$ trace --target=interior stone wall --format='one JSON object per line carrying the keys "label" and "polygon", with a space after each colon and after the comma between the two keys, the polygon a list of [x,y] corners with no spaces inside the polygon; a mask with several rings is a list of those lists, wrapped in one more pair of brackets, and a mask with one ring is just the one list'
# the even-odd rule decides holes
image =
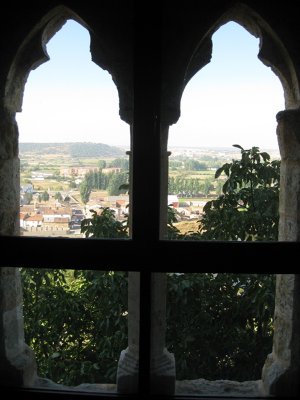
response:
{"label": "interior stone wall", "polygon": [[267,359],[263,368],[262,375],[263,385],[267,394],[281,396],[297,396],[299,393],[299,369],[300,361],[299,357],[300,353],[299,350],[300,346],[299,341],[300,308],[299,275],[291,274],[277,274],[276,287],[275,313],[274,316],[274,332],[272,353],[268,355]]}
{"label": "interior stone wall", "polygon": [[25,344],[24,335],[22,300],[22,290],[20,276],[18,268],[2,267],[0,270],[0,356],[1,360],[0,367],[0,382],[2,385],[33,386],[36,379],[36,364],[33,351]]}

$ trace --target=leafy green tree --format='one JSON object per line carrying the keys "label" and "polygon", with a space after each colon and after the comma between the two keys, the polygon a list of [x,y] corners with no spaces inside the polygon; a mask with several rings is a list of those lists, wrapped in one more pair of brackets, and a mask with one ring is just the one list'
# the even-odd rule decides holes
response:
{"label": "leafy green tree", "polygon": [[69,183],[69,188],[71,189],[75,189],[77,186],[74,180],[71,180]]}
{"label": "leafy green tree", "polygon": [[60,192],[58,192],[54,194],[56,195],[53,197],[59,201],[62,201],[63,199],[63,198]]}
{"label": "leafy green tree", "polygon": [[31,202],[33,198],[33,197],[32,193],[28,192],[26,192],[23,197],[24,204],[29,205]]}
{"label": "leafy green tree", "polygon": [[204,182],[203,189],[203,194],[204,192],[205,196],[208,196],[209,195],[210,191],[214,189],[214,187],[210,179],[208,178],[206,178]]}
{"label": "leafy green tree", "polygon": [[84,180],[80,185],[80,191],[81,199],[84,204],[87,204],[89,200],[92,189],[91,184],[86,180]]}
{"label": "leafy green tree", "polygon": [[220,180],[219,179],[216,183],[216,193],[219,197],[223,192],[222,190],[223,188],[223,182]]}
{"label": "leafy green tree", "polygon": [[200,163],[199,161],[192,159],[188,159],[184,162],[184,166],[185,170],[190,171],[195,171],[206,170],[207,168],[206,164],[204,163]]}
{"label": "leafy green tree", "polygon": [[183,176],[178,176],[169,178],[168,191],[169,194],[175,194],[180,196],[181,197],[196,197],[200,195],[202,187],[201,180],[196,178],[186,178]]}
{"label": "leafy green tree", "polygon": [[106,167],[106,161],[104,160],[100,160],[99,159],[98,164],[99,169],[102,169]]}
{"label": "leafy green tree", "polygon": [[111,176],[107,189],[110,196],[118,195],[122,193],[126,193],[127,190],[123,188],[124,183],[126,183],[128,179],[128,174],[126,173],[115,173]]}
{"label": "leafy green tree", "polygon": [[253,147],[247,150],[238,145],[233,145],[241,150],[241,160],[232,160],[232,163],[226,163],[216,171],[215,178],[217,178],[223,173],[228,177],[223,186],[223,193],[215,200],[207,202],[203,209],[204,213],[200,221],[199,231],[200,233],[199,238],[204,239],[253,241],[254,240],[278,240],[279,198],[280,160],[275,160],[271,161],[268,153],[264,152],[260,152],[258,147]]}
{"label": "leafy green tree", "polygon": [[49,200],[49,196],[50,197],[48,192],[46,191],[44,191],[41,195],[41,200],[45,202],[46,202]]}
{"label": "leafy green tree", "polygon": [[177,213],[175,209],[169,206],[168,205],[167,226],[167,239],[171,240],[172,239],[177,239],[181,237],[179,229],[176,227],[175,227],[174,223],[178,222],[177,217]]}
{"label": "leafy green tree", "polygon": [[106,190],[110,180],[114,173],[104,174],[101,169],[97,170],[99,171],[91,171],[86,174],[84,178],[84,181],[87,185],[89,187],[92,189],[102,190]]}
{"label": "leafy green tree", "polygon": [[169,160],[169,169],[174,170],[176,170],[182,168],[183,164],[182,161],[173,160]]}
{"label": "leafy green tree", "polygon": [[98,214],[96,211],[92,210],[92,218],[84,219],[81,223],[81,232],[85,234],[86,238],[124,238],[128,237],[128,232],[127,219],[123,222],[116,220],[114,211],[107,207],[101,207],[101,213]]}
{"label": "leafy green tree", "polygon": [[109,165],[111,167],[121,168],[122,170],[127,171],[129,170],[129,162],[128,158],[119,158],[112,160]]}

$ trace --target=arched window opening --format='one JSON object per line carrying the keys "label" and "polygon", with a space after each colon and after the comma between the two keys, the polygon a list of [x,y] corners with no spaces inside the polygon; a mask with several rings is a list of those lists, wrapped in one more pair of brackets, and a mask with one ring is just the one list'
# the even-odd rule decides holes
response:
{"label": "arched window opening", "polygon": [[[110,75],[91,61],[89,32],[73,20],[68,20],[46,46],[50,61],[30,73],[23,98],[23,111],[16,116],[19,128],[20,184],[20,235],[25,236],[34,236],[76,238],[128,238],[128,206],[129,154],[130,146],[129,128],[119,117],[118,93]],[[37,377],[33,386],[54,389],[73,389],[107,392],[115,392],[119,357],[128,344],[127,324],[128,312],[128,272],[89,270],[21,268],[20,272],[23,286],[23,309],[25,341],[34,351],[37,365]]]}
{"label": "arched window opening", "polygon": [[[51,39],[47,46],[50,61],[31,72],[25,90],[22,113],[18,113],[21,173],[21,182],[20,227],[22,235],[77,237],[85,237],[81,229],[82,219],[89,219],[90,224],[96,220],[93,210],[100,215],[104,208],[108,208],[113,219],[123,227],[125,233],[128,214],[128,191],[126,187],[129,177],[129,162],[127,153],[130,149],[129,127],[119,118],[118,101],[118,93],[110,75],[92,62],[89,50],[89,32],[73,20],[68,20],[64,27]],[[102,232],[102,237],[114,237],[119,232]],[[122,184],[125,188],[119,189]]]}
{"label": "arched window opening", "polygon": [[[282,87],[277,77],[257,59],[258,41],[237,23],[230,22],[219,29],[212,37],[213,49],[211,62],[194,76],[187,85],[182,97],[180,120],[170,128],[168,147],[171,152],[169,159],[169,214],[174,220],[168,229],[170,238],[185,239],[250,240],[277,240],[278,222],[278,206],[279,190],[273,195],[274,187],[279,187],[279,163],[269,163],[280,158],[276,134],[276,114],[285,107]],[[245,150],[258,146],[258,150],[244,155],[245,159],[253,162],[239,164],[242,172],[248,174],[246,179],[240,174],[230,180],[236,194],[241,186],[232,180],[241,182],[242,187],[252,187],[253,191],[242,191],[243,199],[233,194],[228,184],[225,198],[219,197],[224,195],[224,184],[232,171],[227,165],[216,179],[216,171],[225,164],[231,164],[233,160],[241,160],[242,150],[232,145],[239,145]],[[268,218],[269,230],[263,229],[262,219],[267,210],[262,205],[269,194],[274,204],[273,219]],[[264,166],[266,175],[274,173],[274,178],[270,183],[266,177],[257,181],[257,170]],[[272,188],[268,191],[255,191],[257,204],[250,201],[255,190],[266,184]],[[257,166],[259,152],[270,154],[270,160],[261,157]],[[255,221],[257,210],[261,212],[260,218]],[[221,213],[226,214],[226,218],[221,218]],[[218,198],[220,202],[210,203]],[[251,170],[253,176],[249,178]]]}
{"label": "arched window opening", "polygon": [[[176,125],[170,127],[168,147],[169,152],[168,238],[178,240],[278,240],[278,217],[280,158],[276,134],[276,113],[284,107],[283,91],[278,78],[257,59],[258,41],[236,23],[230,22],[219,29],[212,37],[213,49],[211,62],[191,79],[183,94],[181,105],[181,116]],[[169,351],[175,355],[176,362],[177,394],[195,393],[209,395],[262,395],[260,380],[267,355],[272,352],[275,293],[275,275],[220,273],[167,273],[167,327],[166,344]],[[240,385],[233,382],[226,388],[222,380],[244,382]],[[250,198],[257,202],[255,214],[254,204],[249,204]],[[258,214],[267,212],[266,221]],[[213,255],[204,262],[213,263]],[[261,207],[268,200],[268,207]],[[274,174],[271,181],[268,174]]]}

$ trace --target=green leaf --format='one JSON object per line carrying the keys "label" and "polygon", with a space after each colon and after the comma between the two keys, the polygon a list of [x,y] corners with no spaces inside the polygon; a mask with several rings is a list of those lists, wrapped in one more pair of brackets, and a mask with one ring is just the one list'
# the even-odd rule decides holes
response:
{"label": "green leaf", "polygon": [[221,167],[217,169],[215,173],[215,179],[219,178],[220,174],[221,175],[223,171],[223,167]]}
{"label": "green leaf", "polygon": [[235,144],[231,146],[238,148],[243,151],[245,150],[240,146],[241,145]]}
{"label": "green leaf", "polygon": [[58,352],[56,352],[52,354],[51,357],[53,359],[59,358],[60,357],[60,353]]}
{"label": "green leaf", "polygon": [[129,184],[123,184],[119,186],[119,190],[128,190],[129,188]]}

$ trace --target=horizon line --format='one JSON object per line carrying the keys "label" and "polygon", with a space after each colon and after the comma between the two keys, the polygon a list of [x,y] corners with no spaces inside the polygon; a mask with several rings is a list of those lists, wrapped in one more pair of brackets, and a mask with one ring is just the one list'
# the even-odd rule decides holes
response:
{"label": "horizon line", "polygon": [[[126,147],[131,146],[128,144],[113,144],[101,142],[89,141],[67,141],[59,142],[55,141],[53,142],[49,141],[45,142],[33,141],[19,141],[19,144],[58,144],[56,145],[63,144],[88,143],[89,144],[100,144],[107,145],[113,147]],[[167,147],[172,148],[209,148],[226,149],[230,149],[235,146],[233,145],[202,145],[196,144],[198,145],[171,145]],[[278,146],[277,148],[273,147],[271,145],[269,146],[258,146],[256,147],[264,148],[266,149],[279,151],[279,150]],[[248,148],[248,145],[243,147]]]}

